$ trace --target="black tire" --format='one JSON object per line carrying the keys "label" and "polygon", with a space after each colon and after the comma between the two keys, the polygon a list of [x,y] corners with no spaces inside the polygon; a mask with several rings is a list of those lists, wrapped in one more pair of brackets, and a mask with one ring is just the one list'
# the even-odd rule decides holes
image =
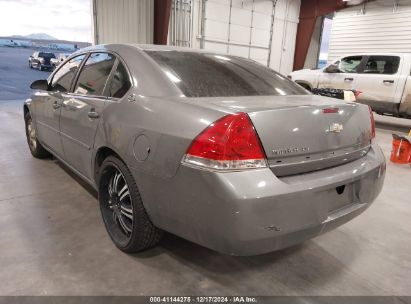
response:
{"label": "black tire", "polygon": [[146,250],[155,246],[161,239],[163,232],[153,225],[146,212],[137,186],[132,175],[126,165],[116,157],[110,156],[104,160],[99,173],[98,180],[98,193],[100,208],[103,219],[107,232],[116,246],[121,250],[127,253],[133,253]]}
{"label": "black tire", "polygon": [[29,62],[29,68],[32,69],[33,68],[31,62]]}
{"label": "black tire", "polygon": [[35,127],[33,125],[31,116],[29,112],[25,114],[25,124],[26,136],[30,151],[32,155],[36,158],[42,159],[51,157],[51,155],[41,144],[37,139]]}
{"label": "black tire", "polygon": [[43,69],[40,63],[38,63],[38,67],[39,71],[43,71]]}

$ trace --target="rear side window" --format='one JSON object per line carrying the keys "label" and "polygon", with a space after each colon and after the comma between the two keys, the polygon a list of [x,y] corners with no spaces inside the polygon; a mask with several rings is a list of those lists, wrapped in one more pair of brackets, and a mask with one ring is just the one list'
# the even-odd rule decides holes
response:
{"label": "rear side window", "polygon": [[126,92],[130,89],[131,85],[131,83],[127,72],[124,66],[120,60],[119,63],[109,85],[108,84],[107,96],[116,98],[120,98],[124,96]]}
{"label": "rear side window", "polygon": [[51,86],[52,86],[53,90],[57,90],[62,92],[66,92],[69,91],[74,77],[75,76],[80,65],[85,56],[86,55],[81,55],[71,59],[71,60],[65,63],[56,73],[53,78]]}
{"label": "rear side window", "polygon": [[74,92],[77,94],[102,96],[107,81],[114,64],[115,60],[115,56],[107,53],[92,53],[87,60],[80,73]]}
{"label": "rear side window", "polygon": [[398,71],[399,66],[400,62],[400,57],[396,56],[370,56],[368,60],[363,73],[372,74],[396,74]]}
{"label": "rear side window", "polygon": [[165,74],[182,92],[186,97],[217,97],[271,95],[304,95],[309,94],[302,88],[293,82],[270,69],[254,62],[250,60],[244,59],[238,57],[203,53],[175,51],[146,51],[147,54],[157,62],[163,70]]}
{"label": "rear side window", "polygon": [[342,72],[349,73],[357,73],[363,57],[361,56],[350,56],[352,57],[347,57],[342,59],[340,63],[339,67]]}

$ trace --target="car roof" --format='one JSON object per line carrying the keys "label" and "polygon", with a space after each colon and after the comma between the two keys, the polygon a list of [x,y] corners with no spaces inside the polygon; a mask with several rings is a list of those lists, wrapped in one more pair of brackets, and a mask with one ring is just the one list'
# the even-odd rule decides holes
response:
{"label": "car roof", "polygon": [[175,51],[194,52],[205,52],[203,51],[211,52],[203,49],[196,49],[185,47],[172,46],[164,45],[143,44],[142,44],[131,44],[131,46],[133,46],[141,50],[146,51]]}
{"label": "car roof", "polygon": [[84,48],[78,51],[79,52],[111,50],[127,49],[134,48],[140,52],[149,51],[177,51],[197,53],[209,53],[214,54],[227,55],[228,54],[202,49],[196,49],[185,47],[169,46],[165,45],[143,44],[100,44],[102,45],[97,45]]}

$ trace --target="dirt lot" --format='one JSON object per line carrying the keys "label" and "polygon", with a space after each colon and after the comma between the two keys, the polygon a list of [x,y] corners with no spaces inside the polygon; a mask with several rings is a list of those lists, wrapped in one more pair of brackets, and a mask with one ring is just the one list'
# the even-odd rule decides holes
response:
{"label": "dirt lot", "polygon": [[28,65],[28,57],[36,50],[27,48],[22,48],[0,47],[0,100],[7,100],[26,99],[31,93],[30,85],[34,80],[41,79],[45,79],[50,75],[50,71],[39,71],[34,69],[30,69]]}

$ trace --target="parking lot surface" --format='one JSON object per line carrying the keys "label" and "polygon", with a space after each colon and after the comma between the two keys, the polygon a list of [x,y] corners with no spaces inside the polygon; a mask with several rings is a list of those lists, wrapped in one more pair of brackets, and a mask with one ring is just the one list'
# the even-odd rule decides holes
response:
{"label": "parking lot surface", "polygon": [[0,100],[4,100],[25,99],[31,93],[30,85],[34,80],[41,79],[45,79],[50,75],[50,71],[41,71],[34,69],[30,69],[28,65],[28,58],[36,50],[27,48],[22,48],[0,47]]}

